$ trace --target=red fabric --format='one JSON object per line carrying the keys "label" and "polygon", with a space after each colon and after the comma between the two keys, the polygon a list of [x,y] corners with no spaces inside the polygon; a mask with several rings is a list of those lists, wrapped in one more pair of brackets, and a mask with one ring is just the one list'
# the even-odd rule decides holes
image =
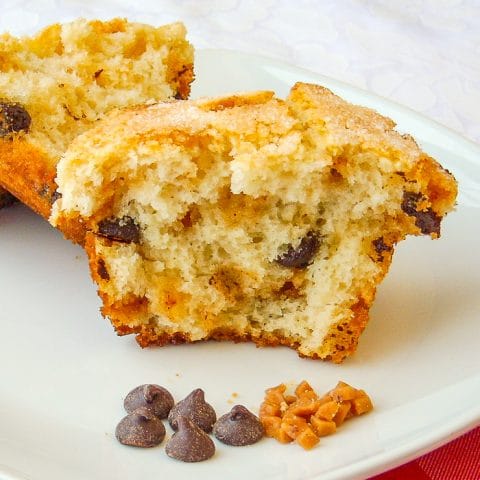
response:
{"label": "red fabric", "polygon": [[377,476],[371,478],[370,480],[480,480],[480,427],[477,428],[459,438],[440,448],[411,462]]}

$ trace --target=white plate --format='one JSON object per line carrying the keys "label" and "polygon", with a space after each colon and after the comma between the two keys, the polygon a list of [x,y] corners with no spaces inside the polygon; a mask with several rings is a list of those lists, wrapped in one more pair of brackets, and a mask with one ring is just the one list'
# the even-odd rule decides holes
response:
{"label": "white plate", "polygon": [[[398,247],[389,276],[380,287],[369,325],[354,356],[341,366],[303,359],[287,348],[256,348],[250,344],[208,343],[140,350],[132,337],[118,338],[98,312],[99,304],[82,250],[67,242],[43,220],[19,206],[0,212],[0,299],[1,303],[0,372],[0,477],[7,479],[50,480],[105,480],[173,478],[177,479],[358,479],[377,473],[440,445],[480,422],[480,342],[478,313],[480,309],[480,264],[477,248],[480,231],[480,149],[452,132],[400,106],[332,80],[270,60],[227,51],[200,51],[197,56],[194,96],[263,88],[273,89],[282,97],[296,80],[309,81],[324,84],[353,102],[369,105],[399,121],[399,129],[414,134],[424,149],[442,162],[459,179],[461,192],[457,211],[444,220],[442,239],[410,238]],[[342,379],[369,392],[377,405],[373,413],[347,423],[333,436],[324,438],[316,449],[307,453],[295,445],[281,445],[268,438],[251,447],[235,448],[218,444],[215,458],[200,464],[184,464],[167,458],[162,447],[143,450],[121,446],[113,436],[115,425],[123,415],[122,398],[133,386],[148,382],[163,384],[179,399],[200,386],[220,415],[237,402],[257,411],[265,388],[286,381],[297,382],[306,378],[320,391],[326,390]]]}

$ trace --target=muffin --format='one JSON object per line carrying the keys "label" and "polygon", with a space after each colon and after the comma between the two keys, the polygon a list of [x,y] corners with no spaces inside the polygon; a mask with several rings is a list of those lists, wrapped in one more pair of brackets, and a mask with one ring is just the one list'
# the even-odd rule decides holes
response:
{"label": "muffin", "polygon": [[[181,23],[155,27],[120,19],[105,21],[79,19],[70,23],[51,25],[32,37],[17,38],[7,34],[0,35],[0,185],[47,219],[50,214],[51,204],[56,197],[55,175],[57,162],[73,138],[87,130],[113,108],[174,98],[187,98],[193,78],[193,47],[185,40],[186,31]],[[67,225],[64,230],[69,237],[82,242],[83,230],[75,225],[71,232]],[[0,191],[2,203],[7,203],[13,198]]]}
{"label": "muffin", "polygon": [[369,109],[349,104],[322,86],[297,83],[284,101],[268,91],[244,93],[223,97],[165,103],[115,111],[89,131],[74,140],[56,169],[59,197],[52,208],[51,223],[56,226],[73,221],[86,226],[86,248],[92,274],[103,302],[102,313],[110,319],[118,334],[135,334],[141,347],[212,339],[254,342],[258,345],[287,345],[306,357],[340,362],[355,351],[360,335],[367,323],[376,288],[388,270],[396,244],[410,234],[439,237],[441,220],[454,206],[458,186],[453,176],[419,148],[411,136],[397,133],[394,122]]}

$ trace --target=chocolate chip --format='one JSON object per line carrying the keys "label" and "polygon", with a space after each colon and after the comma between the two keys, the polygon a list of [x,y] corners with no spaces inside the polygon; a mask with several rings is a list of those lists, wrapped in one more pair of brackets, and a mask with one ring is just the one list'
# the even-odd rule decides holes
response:
{"label": "chocolate chip", "polygon": [[56,190],[53,190],[52,185],[46,184],[42,184],[37,190],[38,194],[42,197],[44,198],[52,204],[57,200],[62,197],[62,194],[55,189]]}
{"label": "chocolate chip", "polygon": [[403,197],[401,208],[406,214],[415,218],[415,224],[421,231],[421,233],[426,235],[434,233],[438,235],[440,234],[440,224],[442,218],[435,213],[431,207],[429,207],[425,210],[417,211],[418,203],[423,199],[423,195],[420,193],[405,191]]}
{"label": "chocolate chip", "polygon": [[147,408],[139,408],[122,419],[117,426],[115,431],[115,435],[119,442],[126,445],[140,447],[152,447],[158,445],[163,441],[166,432],[162,421]]}
{"label": "chocolate chip", "polygon": [[372,243],[377,254],[377,260],[379,261],[383,261],[384,257],[383,252],[387,252],[392,250],[392,246],[385,244],[383,237],[380,237],[372,241]]}
{"label": "chocolate chip", "polygon": [[216,414],[212,406],[205,402],[204,393],[203,389],[196,389],[172,408],[168,416],[168,420],[171,426],[175,430],[177,430],[177,420],[179,416],[183,416],[189,419],[197,425],[201,429],[208,433],[212,431],[213,426],[216,420]]}
{"label": "chocolate chip", "polygon": [[140,230],[139,226],[134,219],[128,216],[124,216],[120,218],[111,217],[101,220],[98,225],[98,234],[99,234],[112,240],[128,243],[139,243],[140,239]]}
{"label": "chocolate chip", "polygon": [[237,446],[243,446],[253,444],[259,441],[264,436],[264,429],[262,424],[259,419],[255,415],[242,405],[237,405],[232,408],[230,412],[220,417],[214,425],[213,432],[217,439],[228,445]]}
{"label": "chocolate chip", "polygon": [[422,234],[428,235],[434,233],[440,236],[440,228],[441,218],[429,207],[426,211],[422,211],[418,212],[415,216],[416,220],[415,222],[417,227],[421,230]]}
{"label": "chocolate chip", "polygon": [[295,248],[290,244],[286,252],[276,258],[276,262],[285,267],[303,269],[310,265],[313,257],[320,247],[321,241],[320,236],[315,232],[309,231],[306,236],[302,238],[298,246]]}
{"label": "chocolate chip", "polygon": [[51,202],[52,204],[56,202],[56,200],[57,200],[62,197],[62,194],[56,190],[52,193],[51,198]]}
{"label": "chocolate chip", "polygon": [[14,132],[18,132],[23,131],[28,132],[31,122],[31,117],[24,107],[20,103],[12,102],[0,101],[0,138]]}
{"label": "chocolate chip", "polygon": [[160,418],[166,418],[174,405],[174,399],[170,392],[161,386],[153,384],[144,384],[135,388],[128,393],[124,401],[124,407],[127,412],[130,413],[141,407],[147,408],[155,415]]}
{"label": "chocolate chip", "polygon": [[411,216],[415,216],[417,212],[417,205],[422,198],[423,197],[421,193],[412,192],[408,191],[404,191],[401,207],[406,214]]}
{"label": "chocolate chip", "polygon": [[198,462],[206,460],[212,457],[215,452],[215,445],[211,438],[201,429],[186,417],[179,416],[177,420],[178,424],[178,430],[166,444],[165,451],[169,457],[185,462]]}
{"label": "chocolate chip", "polygon": [[110,280],[110,276],[106,267],[105,263],[103,259],[99,259],[97,263],[97,272],[101,279],[108,281]]}
{"label": "chocolate chip", "polygon": [[0,189],[0,208],[3,208],[11,205],[18,201],[15,197],[8,192]]}

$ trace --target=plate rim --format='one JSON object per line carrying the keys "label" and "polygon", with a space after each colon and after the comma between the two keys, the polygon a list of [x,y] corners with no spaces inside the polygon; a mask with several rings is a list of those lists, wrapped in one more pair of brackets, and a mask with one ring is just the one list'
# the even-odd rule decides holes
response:
{"label": "plate rim", "polygon": [[426,434],[415,438],[414,440],[395,448],[383,451],[349,466],[341,467],[326,473],[317,473],[303,480],[350,480],[367,478],[364,476],[378,475],[410,462],[443,446],[467,433],[475,428],[480,426],[480,406],[478,407],[473,407],[461,416],[461,421],[458,420],[458,416],[442,428],[435,429],[432,434]]}

